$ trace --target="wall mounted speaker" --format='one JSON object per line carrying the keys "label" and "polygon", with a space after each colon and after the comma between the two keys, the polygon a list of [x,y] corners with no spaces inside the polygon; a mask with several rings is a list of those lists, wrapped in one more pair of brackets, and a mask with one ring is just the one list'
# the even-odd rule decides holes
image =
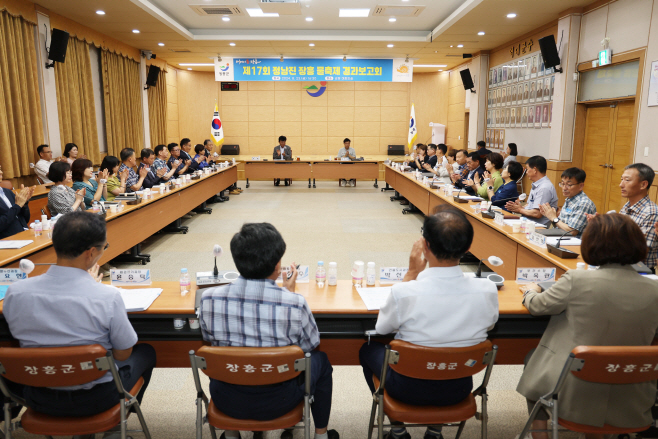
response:
{"label": "wall mounted speaker", "polygon": [[465,90],[471,90],[473,93],[474,84],[469,69],[465,69],[460,71],[460,74],[463,84]]}
{"label": "wall mounted speaker", "polygon": [[51,40],[48,55],[49,60],[53,61],[53,63],[45,65],[47,68],[54,67],[54,62],[59,62],[61,63],[65,62],[69,36],[68,32],[57,29],[52,29]]}
{"label": "wall mounted speaker", "polygon": [[[544,64],[546,68],[553,68],[557,66],[561,63],[556,44],[555,39],[553,35],[549,35],[538,40]],[[558,69],[554,69],[558,72],[562,73],[562,68]]]}
{"label": "wall mounted speaker", "polygon": [[155,87],[157,84],[158,79],[160,72],[160,68],[156,66],[150,64],[149,68],[146,81],[146,85],[149,86]]}

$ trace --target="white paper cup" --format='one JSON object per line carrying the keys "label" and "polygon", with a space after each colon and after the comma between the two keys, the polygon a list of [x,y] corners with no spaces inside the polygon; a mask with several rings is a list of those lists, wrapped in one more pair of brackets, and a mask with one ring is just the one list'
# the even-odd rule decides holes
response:
{"label": "white paper cup", "polygon": [[117,213],[117,205],[110,205],[110,212],[113,214]]}
{"label": "white paper cup", "polygon": [[188,322],[191,330],[192,329],[199,329],[200,326],[199,321],[198,319],[190,318],[189,317]]}
{"label": "white paper cup", "polygon": [[517,223],[512,226],[513,232],[514,233],[520,233],[521,229],[521,228],[520,224]]}
{"label": "white paper cup", "polygon": [[183,329],[185,325],[185,319],[180,319],[176,318],[178,319],[174,319],[173,324],[174,322],[174,329],[179,330]]}

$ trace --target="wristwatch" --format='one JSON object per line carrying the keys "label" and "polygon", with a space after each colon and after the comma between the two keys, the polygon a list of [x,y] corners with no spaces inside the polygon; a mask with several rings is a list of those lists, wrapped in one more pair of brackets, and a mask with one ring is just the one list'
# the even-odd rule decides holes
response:
{"label": "wristwatch", "polygon": [[490,185],[489,187],[488,185],[488,190],[489,190],[493,191],[494,187]]}
{"label": "wristwatch", "polygon": [[560,219],[557,217],[553,219],[552,222],[555,227],[557,227],[558,222],[559,224]]}

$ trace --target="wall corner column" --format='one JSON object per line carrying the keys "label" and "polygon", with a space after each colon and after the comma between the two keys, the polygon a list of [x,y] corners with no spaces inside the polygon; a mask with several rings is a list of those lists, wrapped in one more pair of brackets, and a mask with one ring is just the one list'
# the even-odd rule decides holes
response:
{"label": "wall corner column", "polygon": [[[59,120],[56,85],[55,68],[45,68],[48,58],[48,54],[46,50],[47,43],[50,43],[51,29],[49,16],[39,9],[37,12],[37,35],[36,35],[39,88],[43,118],[44,142],[50,145],[54,158],[62,155],[62,141],[60,135]],[[35,148],[39,145],[31,145],[31,148]]]}
{"label": "wall corner column", "polygon": [[144,144],[143,148],[151,148],[150,129],[149,115],[148,100],[148,90],[146,86],[146,80],[147,76],[146,69],[146,60],[142,52],[140,55],[140,82],[142,102],[143,127],[144,133]]}
{"label": "wall corner column", "polygon": [[475,148],[478,141],[485,139],[486,118],[487,104],[488,79],[489,63],[489,51],[481,51],[473,60],[470,66],[472,70],[476,94],[471,94],[470,99],[469,126],[469,143],[468,148]]}

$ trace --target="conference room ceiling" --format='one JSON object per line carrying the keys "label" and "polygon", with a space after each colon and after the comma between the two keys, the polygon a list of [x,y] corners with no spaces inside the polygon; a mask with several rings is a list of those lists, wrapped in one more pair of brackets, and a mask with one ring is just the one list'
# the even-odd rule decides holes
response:
{"label": "conference room ceiling", "polygon": [[[230,57],[306,57],[411,58],[416,65],[430,65],[434,67],[414,67],[415,72],[432,72],[451,69],[463,62],[462,54],[490,50],[556,19],[561,11],[589,4],[591,0],[320,0],[301,0],[298,15],[281,15],[277,17],[251,17],[246,9],[259,9],[261,3],[257,0],[36,0],[41,6],[139,49],[151,50],[174,67],[185,68],[181,63],[212,63],[212,57],[219,55]],[[201,15],[193,9],[194,4],[204,7],[233,6],[231,14]],[[368,16],[361,18],[339,18],[339,9],[368,8]],[[193,66],[192,70],[213,71],[213,66]],[[376,16],[377,7],[389,7]],[[517,14],[516,18],[506,18],[509,13]],[[388,20],[395,13],[395,23]],[[104,11],[106,15],[97,15],[98,10]]]}

